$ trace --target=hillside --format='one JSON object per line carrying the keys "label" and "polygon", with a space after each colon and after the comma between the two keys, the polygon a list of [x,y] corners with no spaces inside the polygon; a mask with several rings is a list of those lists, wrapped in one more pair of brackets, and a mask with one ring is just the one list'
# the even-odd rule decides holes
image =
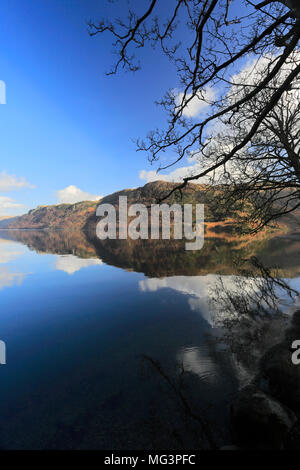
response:
{"label": "hillside", "polygon": [[[62,230],[62,229],[94,231],[97,223],[99,219],[96,215],[96,211],[99,201],[86,201],[73,204],[64,204],[48,206],[40,206],[21,216],[0,220],[0,229],[33,229]],[[205,204],[205,213],[206,233],[208,236],[211,231],[215,233],[233,232],[236,225],[236,216],[237,210],[233,206],[231,213],[227,213],[225,218],[214,208],[214,214],[211,210],[213,200],[215,193],[210,186],[192,184],[188,184],[181,194],[178,192],[173,193],[170,197],[164,200],[165,203],[174,204],[201,203]],[[155,181],[138,188],[119,191],[104,197],[100,203],[109,203],[113,205],[118,209],[119,196],[127,196],[128,204],[141,203],[146,205],[155,204],[175,187],[177,183],[172,183],[160,181]],[[286,231],[291,230],[295,221],[295,217],[291,216],[282,223],[280,229]]]}
{"label": "hillside", "polygon": [[[95,214],[96,209],[99,202],[84,201],[74,204],[64,204],[48,206],[39,206],[35,209],[31,210],[26,214],[21,216],[8,219],[0,220],[0,228],[21,229],[93,229],[98,220]],[[138,203],[149,204],[156,203],[158,199],[169,192],[177,184],[157,181],[135,189],[127,189],[108,195],[101,200],[101,203],[109,203],[113,205],[117,208],[119,196],[127,196],[128,200],[128,204]],[[207,202],[203,185],[189,185],[184,191],[181,198],[179,194],[175,195],[165,201],[169,203],[177,201],[182,204],[190,202]]]}
{"label": "hillside", "polygon": [[0,228],[15,229],[75,229],[80,230],[84,228],[88,220],[95,212],[98,202],[86,201],[73,204],[64,204],[49,206],[39,206],[35,209],[31,210],[26,214],[21,216],[8,219],[0,220]]}

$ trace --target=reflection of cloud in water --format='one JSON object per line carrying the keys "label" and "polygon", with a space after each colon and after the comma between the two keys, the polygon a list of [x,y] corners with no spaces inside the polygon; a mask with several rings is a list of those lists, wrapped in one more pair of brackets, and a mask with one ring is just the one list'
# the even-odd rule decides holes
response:
{"label": "reflection of cloud in water", "polygon": [[178,355],[178,361],[183,367],[185,371],[192,373],[209,382],[213,382],[218,374],[216,364],[214,360],[210,357],[209,352],[205,348],[191,347],[186,348],[182,348]]}
{"label": "reflection of cloud in water", "polygon": [[[204,276],[176,276],[162,279],[158,278],[153,278],[140,281],[139,286],[142,291],[148,291],[153,292],[163,288],[169,288],[188,295],[189,297],[188,302],[192,311],[200,312],[205,319],[211,324],[212,324],[211,312],[209,311],[208,302],[209,293],[212,286],[216,284],[218,276],[214,275],[208,275]],[[230,278],[235,276],[223,276],[229,278],[227,283],[230,282]]]}
{"label": "reflection of cloud in water", "polygon": [[[176,356],[180,368],[181,363],[184,370],[198,377],[209,386],[218,384],[226,388],[226,376],[243,387],[252,380],[258,358],[265,352],[264,345],[267,332],[270,342],[273,335],[277,336],[276,326],[272,329],[268,323],[268,317],[263,324],[260,318],[247,318],[245,322],[235,321],[243,316],[240,311],[235,310],[235,303],[232,304],[232,309],[228,308],[228,302],[223,302],[223,299],[237,299],[245,293],[245,300],[249,309],[259,300],[259,305],[264,305],[265,301],[260,294],[260,288],[265,286],[265,282],[261,277],[255,278],[232,275],[226,276],[210,275],[203,276],[176,276],[162,279],[156,278],[144,279],[139,282],[140,290],[146,292],[155,292],[161,289],[171,289],[186,295],[188,304],[192,312],[200,312],[202,317],[213,327],[207,331],[201,346],[180,348]],[[284,292],[276,290],[278,297],[277,305],[286,313],[290,313],[300,306],[300,296],[295,303]],[[300,286],[300,278],[291,280],[290,285],[299,290]],[[277,328],[280,328],[282,324],[279,317]],[[260,331],[264,331],[264,336],[256,334]],[[252,344],[255,339],[255,350],[252,350]],[[283,308],[284,301],[289,308]],[[242,301],[242,309],[246,305]],[[249,344],[249,338],[254,339]],[[217,302],[211,303],[214,298]],[[172,291],[168,295],[172,297]]]}
{"label": "reflection of cloud in water", "polygon": [[57,255],[57,258],[55,266],[57,270],[60,270],[65,272],[71,275],[83,268],[95,265],[99,265],[103,264],[102,260],[100,259],[87,259],[79,258],[73,255]]}
{"label": "reflection of cloud in water", "polygon": [[[200,298],[208,295],[210,289],[217,283],[218,279],[221,279],[226,289],[231,290],[236,289],[236,281],[238,277],[233,275],[222,276],[211,274],[204,276],[177,276],[166,278],[153,278],[140,281],[139,286],[142,291],[156,291],[162,288],[170,288],[185,293],[196,296]],[[254,283],[250,278],[245,279],[245,288],[253,287]]]}
{"label": "reflection of cloud in water", "polygon": [[[263,352],[264,338],[261,344],[257,333],[262,326],[268,325],[255,318],[248,322],[235,322],[236,319],[241,319],[241,312],[236,311],[228,309],[224,303],[211,303],[211,299],[220,299],[215,295],[216,289],[220,291],[221,301],[223,295],[230,298],[246,294],[245,299],[249,298],[248,308],[251,308],[253,299],[260,300],[260,305],[264,305],[264,301],[260,296],[254,297],[259,293],[261,284],[265,280],[233,275],[229,276],[208,275],[204,276],[180,276],[160,279],[156,278],[144,279],[139,282],[140,291],[153,292],[166,288],[179,292],[187,296],[187,301],[191,310],[199,313],[213,328],[208,331],[208,339],[199,347],[182,348],[177,355],[178,364],[183,364],[184,369],[211,384],[220,379],[226,368],[231,377],[235,377],[238,383],[243,385],[247,384],[253,375],[252,365],[245,360],[245,356],[250,356],[253,361],[257,360],[257,353]],[[283,292],[279,290],[277,306],[285,313],[292,313],[300,304],[300,296],[296,299],[295,303]],[[255,353],[249,349],[249,338],[257,338]],[[300,289],[300,279],[289,280],[291,287]],[[231,353],[230,347],[234,345],[235,353]],[[276,333],[276,329],[270,329],[270,334]],[[226,334],[222,340],[222,332]],[[229,327],[230,323],[233,329]]]}
{"label": "reflection of cloud in water", "polygon": [[[214,293],[214,289],[218,284],[219,280],[221,280],[225,290],[233,294],[239,294],[239,284],[237,284],[238,276],[231,275],[223,276],[210,274],[205,276],[177,276],[166,278],[153,278],[139,281],[139,288],[143,291],[153,292],[163,288],[169,288],[185,294],[189,296],[188,302],[192,311],[200,312],[201,314],[210,324],[214,324],[216,320],[220,321],[225,312],[217,311],[217,306],[214,306],[214,312],[211,311],[209,307],[209,300]],[[248,291],[257,289],[255,281],[250,278],[243,278],[243,290],[245,293]]]}
{"label": "reflection of cloud in water", "polygon": [[3,264],[11,262],[19,256],[24,255],[25,251],[19,244],[4,240],[0,240],[0,264]]}
{"label": "reflection of cloud in water", "polygon": [[6,287],[10,287],[14,285],[21,285],[27,274],[24,273],[12,272],[6,267],[2,266],[0,268],[0,290]]}
{"label": "reflection of cloud in water", "polygon": [[207,322],[211,324],[211,316],[208,307],[207,297],[203,298],[192,297],[188,299],[188,303],[190,307],[191,310],[197,312],[201,312],[201,313],[203,317]]}

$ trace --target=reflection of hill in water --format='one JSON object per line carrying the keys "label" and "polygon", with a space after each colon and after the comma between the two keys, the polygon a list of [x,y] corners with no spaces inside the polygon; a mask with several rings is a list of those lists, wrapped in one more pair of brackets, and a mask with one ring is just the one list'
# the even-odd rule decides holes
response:
{"label": "reflection of hill in water", "polygon": [[265,234],[254,237],[240,238],[218,233],[215,237],[211,236],[205,240],[204,247],[198,251],[186,251],[184,241],[172,240],[109,240],[101,241],[95,237],[83,232],[18,230],[2,230],[0,234],[0,238],[21,242],[37,252],[56,254],[71,254],[81,258],[100,258],[107,264],[143,273],[150,277],[158,277],[180,275],[233,274],[237,272],[234,262],[237,257],[246,258],[252,256],[259,257],[268,267],[278,267],[281,275],[287,277],[294,277],[300,274],[300,234],[279,237],[267,238]]}
{"label": "reflection of hill in water", "polygon": [[95,249],[93,244],[89,242],[85,234],[80,231],[58,231],[50,230],[52,231],[38,230],[0,230],[0,239],[7,239],[16,241],[25,244],[28,248],[37,252],[44,253],[63,255],[71,254],[79,257],[80,258],[90,258],[97,257]]}

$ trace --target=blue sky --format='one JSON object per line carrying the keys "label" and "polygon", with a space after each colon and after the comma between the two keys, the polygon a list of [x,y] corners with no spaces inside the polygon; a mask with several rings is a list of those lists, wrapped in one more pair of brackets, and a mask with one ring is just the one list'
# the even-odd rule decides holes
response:
{"label": "blue sky", "polygon": [[[0,175],[0,215],[22,213],[41,204],[56,204],[59,200],[57,191],[73,186],[92,195],[104,195],[123,188],[140,186],[146,182],[139,178],[140,170],[153,170],[144,153],[137,153],[133,139],[145,136],[149,130],[164,125],[165,121],[164,111],[155,105],[154,101],[161,98],[166,89],[178,86],[175,71],[168,61],[148,48],[143,49],[143,70],[135,74],[122,72],[110,78],[105,75],[113,61],[110,35],[93,37],[88,36],[86,20],[120,16],[128,9],[127,1],[112,3],[102,0],[2,0],[0,26],[0,79],[6,83],[6,104],[0,106],[1,131],[0,152],[1,156]],[[141,0],[138,4],[141,8],[149,3],[145,0]],[[169,0],[165,1],[164,8],[168,8]]]}
{"label": "blue sky", "polygon": [[[0,214],[23,212],[40,204],[57,203],[57,191],[73,185],[94,195],[103,195],[125,187],[134,187],[143,184],[139,177],[139,171],[149,166],[145,154],[136,153],[133,138],[144,136],[152,127],[163,123],[163,112],[153,104],[170,85],[170,66],[165,60],[157,64],[158,57],[150,50],[146,50],[147,57],[142,72],[135,74],[121,73],[117,76],[107,77],[105,73],[112,63],[110,35],[92,38],[88,36],[86,20],[121,14],[120,5],[127,10],[127,2],[122,0],[119,4],[112,4],[102,0],[3,0],[1,4],[0,45],[0,79],[6,83],[6,105],[0,105],[1,132],[0,151],[1,155],[0,178],[0,197],[10,198],[27,206],[23,207],[0,208]],[[24,187],[6,192],[1,184],[6,175],[15,175],[17,179],[23,177],[35,188]],[[152,72],[158,65],[162,68],[160,75]]]}

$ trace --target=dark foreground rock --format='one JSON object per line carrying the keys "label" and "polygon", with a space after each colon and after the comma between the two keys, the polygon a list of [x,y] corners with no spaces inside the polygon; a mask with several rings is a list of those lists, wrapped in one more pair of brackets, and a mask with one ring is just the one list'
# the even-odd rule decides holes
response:
{"label": "dark foreground rock", "polygon": [[278,344],[273,347],[265,354],[261,360],[260,374],[263,379],[264,386],[262,388],[282,403],[298,413],[300,410],[300,367],[293,364],[292,359],[291,342],[287,340],[285,342]]}
{"label": "dark foreground rock", "polygon": [[294,312],[292,320],[292,324],[294,328],[298,331],[300,331],[300,310],[296,310],[298,311]]}
{"label": "dark foreground rock", "polygon": [[297,310],[293,315],[290,326],[286,331],[285,334],[285,340],[291,345],[296,340],[300,340],[300,310]]}
{"label": "dark foreground rock", "polygon": [[244,448],[261,449],[279,449],[283,448],[284,442],[289,432],[297,421],[297,419],[294,413],[275,399],[254,386],[247,386],[241,392],[237,401],[232,408],[232,421],[234,442],[240,447]]}

